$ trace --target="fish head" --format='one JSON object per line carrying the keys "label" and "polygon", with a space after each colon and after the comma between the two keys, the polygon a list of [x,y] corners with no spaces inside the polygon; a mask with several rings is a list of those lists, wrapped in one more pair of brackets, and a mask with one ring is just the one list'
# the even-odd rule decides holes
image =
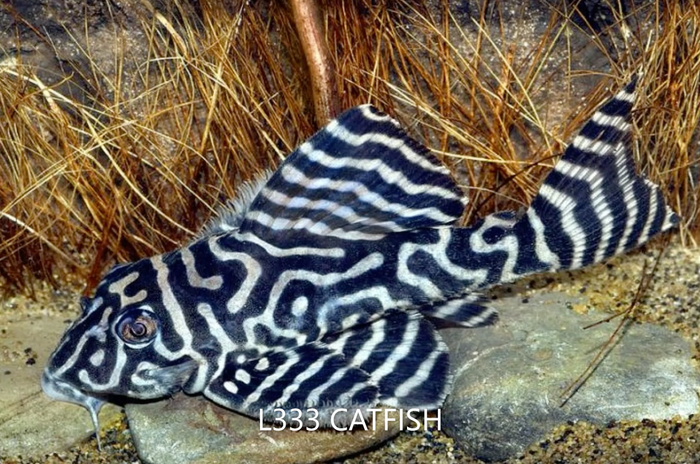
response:
{"label": "fish head", "polygon": [[47,396],[57,400],[75,403],[88,409],[96,426],[97,413],[104,403],[119,397],[125,397],[143,400],[160,398],[179,390],[193,374],[197,365],[190,357],[182,353],[175,355],[165,347],[169,346],[163,322],[167,317],[161,296],[154,267],[149,259],[128,264],[118,265],[105,275],[92,298],[81,298],[82,314],[67,330],[49,359],[42,376],[42,387]]}

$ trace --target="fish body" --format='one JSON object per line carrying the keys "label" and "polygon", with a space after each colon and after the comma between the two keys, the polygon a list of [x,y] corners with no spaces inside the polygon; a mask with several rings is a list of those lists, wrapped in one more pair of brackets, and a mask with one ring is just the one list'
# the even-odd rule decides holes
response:
{"label": "fish body", "polygon": [[635,248],[679,222],[654,184],[636,175],[629,149],[629,116],[633,100],[633,81],[595,113],[564,153],[526,211],[495,213],[467,227],[454,226],[464,209],[463,194],[442,165],[425,148],[407,136],[393,120],[367,105],[350,109],[296,149],[275,172],[245,187],[243,199],[234,202],[190,243],[178,250],[116,267],[107,273],[49,360],[42,379],[43,390],[53,398],[80,404],[89,410],[96,425],[100,404],[116,396],[144,399],[160,398],[180,390],[205,397],[236,412],[273,419],[273,408],[318,408],[325,417],[335,408],[365,408],[380,404],[402,408],[439,408],[449,391],[451,378],[447,348],[432,323],[436,320],[472,328],[494,322],[497,314],[479,296],[484,289],[536,273],[581,268]]}

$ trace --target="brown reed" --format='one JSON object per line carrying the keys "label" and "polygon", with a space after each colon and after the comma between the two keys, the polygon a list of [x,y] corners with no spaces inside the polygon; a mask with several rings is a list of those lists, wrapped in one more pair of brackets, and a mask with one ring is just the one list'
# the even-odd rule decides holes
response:
{"label": "brown reed", "polygon": [[[138,29],[147,42],[147,56],[131,56],[125,31],[114,32],[114,72],[107,72],[93,57],[90,40],[74,35],[89,66],[78,75],[89,87],[89,99],[76,99],[59,84],[45,84],[32,67],[13,57],[0,65],[0,151],[0,289],[29,290],[36,279],[94,287],[106,266],[172,249],[186,242],[226,198],[234,197],[238,185],[277,163],[299,143],[316,130],[311,78],[291,11],[281,2],[225,2],[201,0],[196,10],[183,0],[171,2],[170,11],[158,11],[146,0]],[[528,204],[557,155],[599,103],[637,71],[643,70],[636,121],[635,154],[644,172],[664,187],[667,197],[684,218],[680,236],[685,244],[695,245],[698,238],[698,154],[700,10],[693,2],[659,2],[657,7],[623,12],[613,0],[609,2],[616,19],[602,31],[578,19],[575,7],[551,8],[544,30],[513,36],[514,21],[498,2],[487,2],[470,16],[450,10],[448,2],[396,0],[319,0],[340,109],[370,101],[399,119],[409,132],[437,153],[455,173],[470,199],[464,222],[498,209],[521,207]],[[586,49],[603,58],[603,63],[580,63],[580,36],[591,37]]]}

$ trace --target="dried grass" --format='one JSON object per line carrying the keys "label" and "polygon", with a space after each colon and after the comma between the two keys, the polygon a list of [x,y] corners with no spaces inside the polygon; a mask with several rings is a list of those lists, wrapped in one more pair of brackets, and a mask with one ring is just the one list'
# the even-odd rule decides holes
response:
{"label": "dried grass", "polygon": [[[171,12],[145,14],[140,27],[148,42],[148,59],[135,65],[138,72],[127,75],[131,59],[123,37],[117,34],[114,73],[107,73],[95,63],[79,77],[90,85],[90,100],[75,99],[58,85],[47,86],[23,62],[6,60],[0,69],[0,151],[0,276],[6,289],[31,289],[33,278],[71,280],[93,287],[107,264],[143,257],[174,248],[188,239],[225,199],[234,196],[238,184],[280,160],[316,129],[306,67],[290,12],[278,2],[226,5],[213,0],[199,2],[197,13],[178,1]],[[642,66],[636,152],[644,171],[666,189],[667,196],[685,220],[681,232],[684,243],[695,245],[698,237],[698,150],[695,135],[699,112],[700,10],[692,3],[660,3],[657,10],[627,12],[630,16],[651,18],[652,31],[630,22],[611,0],[610,8],[620,16],[606,30],[596,31],[592,43],[607,60],[608,75],[589,88],[586,99],[569,114],[554,109],[571,105],[596,72],[581,67],[570,37],[592,31],[568,19],[577,11],[553,9],[546,29],[527,40],[515,38],[504,27],[504,11],[483,8],[472,23],[445,8],[413,1],[320,1],[337,80],[337,97],[341,109],[369,101],[394,115],[447,162],[467,189],[470,200],[465,222],[491,211],[528,204],[558,153],[597,105]],[[85,45],[83,52],[89,59],[92,51]]]}

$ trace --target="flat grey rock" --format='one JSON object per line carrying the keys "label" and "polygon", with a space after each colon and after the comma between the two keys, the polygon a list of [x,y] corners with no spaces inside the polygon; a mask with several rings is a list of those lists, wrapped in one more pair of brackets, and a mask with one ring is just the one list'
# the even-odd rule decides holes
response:
{"label": "flat grey rock", "polygon": [[[56,346],[66,326],[64,322],[65,316],[27,316],[19,315],[11,317],[6,316],[0,317],[0,418],[0,460],[21,455],[26,458],[43,456],[48,453],[64,450],[95,433],[88,412],[80,406],[52,400],[45,396],[40,385],[40,377],[49,354]],[[106,404],[100,415],[102,423],[107,423],[118,415],[119,408]]]}
{"label": "flat grey rock", "polygon": [[[140,457],[146,464],[235,464],[239,463],[256,464],[297,464],[322,462],[355,453],[373,446],[397,434],[399,430],[395,422],[387,426],[380,420],[366,431],[341,432],[332,430],[306,431],[293,431],[286,429],[279,431],[262,430],[258,421],[222,408],[200,396],[193,397],[178,393],[172,399],[148,404],[127,404],[126,409],[130,430]],[[377,418],[381,419],[382,415],[377,413]],[[266,429],[271,424],[263,424]]]}
{"label": "flat grey rock", "polygon": [[558,425],[572,420],[604,425],[612,420],[666,419],[676,415],[685,416],[698,412],[698,391],[700,376],[690,363],[691,355],[688,343],[678,335],[662,327],[646,324],[633,324],[588,380],[562,408],[562,392],[583,372],[616,327],[617,321],[585,330],[584,326],[605,318],[600,314],[579,315],[568,309],[565,304],[582,302],[564,294],[546,294],[531,297],[528,304],[522,304],[522,297],[501,299],[493,304],[500,312],[500,321],[493,327],[474,329],[449,329],[441,331],[450,349],[455,375],[453,391],[443,408],[443,424],[446,430],[469,454],[486,461],[504,460],[519,454]]}

